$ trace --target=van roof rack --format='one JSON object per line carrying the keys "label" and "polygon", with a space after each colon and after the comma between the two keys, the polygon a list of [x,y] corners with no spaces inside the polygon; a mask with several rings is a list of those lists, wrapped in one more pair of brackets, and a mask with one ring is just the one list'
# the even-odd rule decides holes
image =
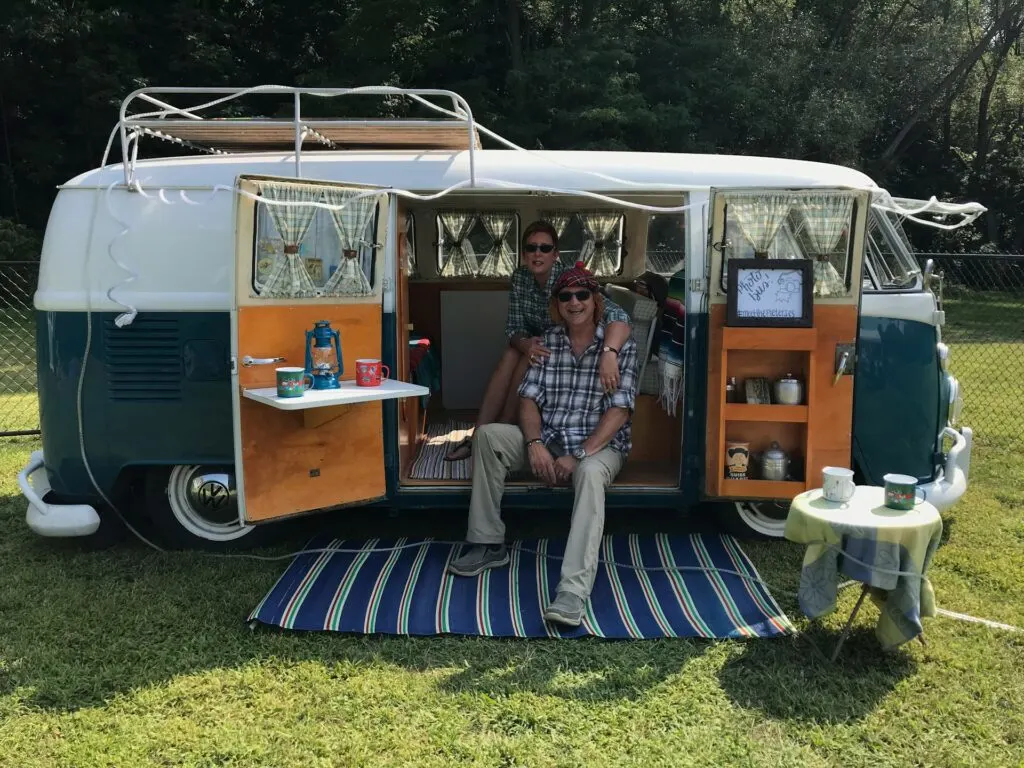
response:
{"label": "van roof rack", "polygon": [[[470,185],[475,185],[475,151],[482,147],[470,106],[458,93],[443,89],[415,89],[380,86],[345,88],[306,88],[266,85],[247,88],[215,87],[151,87],[138,89],[127,96],[121,104],[119,120],[108,141],[101,165],[106,165],[115,136],[120,138],[126,186],[133,183],[140,141],[144,137],[152,137],[197,151],[213,154],[278,151],[294,151],[297,177],[301,178],[301,159],[304,151],[342,151],[352,149],[405,149],[470,151]],[[441,118],[421,119],[409,118],[367,119],[302,117],[302,97],[331,98],[352,95],[363,95],[408,98],[440,114]],[[292,96],[292,117],[223,118],[205,117],[201,113],[253,94],[276,94]],[[211,97],[196,104],[177,106],[169,101],[173,96],[182,97]],[[140,102],[145,102],[147,111],[128,112]],[[448,100],[451,109],[441,106],[430,99]]]}

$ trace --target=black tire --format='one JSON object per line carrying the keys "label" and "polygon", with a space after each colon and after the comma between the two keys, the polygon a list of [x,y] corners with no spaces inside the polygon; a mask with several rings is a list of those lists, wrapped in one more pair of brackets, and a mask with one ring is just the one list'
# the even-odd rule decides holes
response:
{"label": "black tire", "polygon": [[200,549],[212,551],[231,551],[257,546],[268,538],[266,527],[242,525],[238,522],[238,513],[234,487],[233,467],[221,467],[190,465],[152,467],[146,472],[144,493],[146,513],[161,544],[173,549]]}

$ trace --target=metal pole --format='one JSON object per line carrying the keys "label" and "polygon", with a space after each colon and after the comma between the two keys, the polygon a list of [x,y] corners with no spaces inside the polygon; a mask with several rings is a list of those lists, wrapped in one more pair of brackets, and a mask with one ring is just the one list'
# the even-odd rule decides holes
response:
{"label": "metal pole", "polygon": [[294,119],[295,141],[295,169],[296,177],[301,179],[301,149],[303,138],[300,122],[300,94],[298,90],[294,94]]}

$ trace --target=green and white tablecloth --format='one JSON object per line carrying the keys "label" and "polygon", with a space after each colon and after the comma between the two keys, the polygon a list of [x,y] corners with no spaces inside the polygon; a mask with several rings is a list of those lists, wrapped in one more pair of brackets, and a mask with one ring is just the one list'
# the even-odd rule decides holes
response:
{"label": "green and white tablecloth", "polygon": [[786,524],[785,537],[792,541],[809,545],[804,558],[798,597],[801,609],[809,618],[816,618],[834,610],[841,574],[873,587],[871,594],[881,613],[875,632],[884,649],[892,649],[922,633],[921,618],[935,616],[935,599],[932,587],[925,575],[939,543],[942,531],[941,517],[933,505],[923,501],[908,511],[893,510],[884,506],[884,488],[859,485],[850,501],[840,503],[825,501],[819,488],[798,495],[792,502]]}

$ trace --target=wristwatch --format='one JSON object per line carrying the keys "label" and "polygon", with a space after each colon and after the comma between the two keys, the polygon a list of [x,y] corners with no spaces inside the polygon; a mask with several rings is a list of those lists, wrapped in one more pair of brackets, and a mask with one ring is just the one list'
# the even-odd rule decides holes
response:
{"label": "wristwatch", "polygon": [[619,350],[615,348],[608,345],[604,345],[601,350],[603,352],[611,352],[618,356]]}
{"label": "wristwatch", "polygon": [[582,461],[588,455],[584,447],[581,446],[572,451],[572,456],[579,461]]}
{"label": "wristwatch", "polygon": [[525,447],[528,448],[534,444],[543,444],[543,440],[540,438],[534,438],[526,442]]}

